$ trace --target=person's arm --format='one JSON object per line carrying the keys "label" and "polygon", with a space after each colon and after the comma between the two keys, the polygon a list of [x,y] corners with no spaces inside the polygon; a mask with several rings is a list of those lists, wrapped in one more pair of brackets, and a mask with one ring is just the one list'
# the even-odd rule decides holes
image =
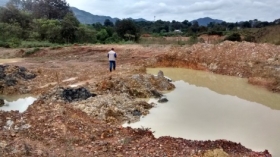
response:
{"label": "person's arm", "polygon": [[117,58],[117,54],[115,52],[114,57]]}
{"label": "person's arm", "polygon": [[109,57],[109,52],[107,55],[108,59]]}

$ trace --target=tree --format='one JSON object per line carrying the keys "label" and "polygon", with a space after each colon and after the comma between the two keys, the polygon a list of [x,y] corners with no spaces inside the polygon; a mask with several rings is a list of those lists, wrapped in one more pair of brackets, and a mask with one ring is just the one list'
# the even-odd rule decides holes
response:
{"label": "tree", "polygon": [[52,42],[62,42],[62,38],[61,34],[62,28],[61,23],[57,20],[39,19],[35,19],[34,21],[33,32],[31,37],[34,39],[39,40],[44,40]]}
{"label": "tree", "polygon": [[128,19],[124,19],[120,21],[117,21],[116,24],[116,31],[119,36],[123,39],[125,40],[129,40],[133,39],[134,41],[138,41],[140,37],[140,30],[132,20]]}
{"label": "tree", "polygon": [[248,21],[246,21],[241,24],[242,28],[251,28],[251,23]]}
{"label": "tree", "polygon": [[199,30],[199,26],[198,21],[193,21],[191,28],[192,32],[197,33]]}
{"label": "tree", "polygon": [[65,1],[67,0],[21,0],[21,2],[23,10],[26,10],[32,13],[33,17],[38,18],[57,19],[63,19],[66,14],[70,12],[71,12],[70,9],[69,4]]}
{"label": "tree", "polygon": [[76,30],[76,35],[79,43],[96,43],[97,41],[96,35],[96,31],[92,28],[91,28],[88,26],[84,25],[80,25],[78,28],[77,32]]}
{"label": "tree", "polygon": [[185,33],[188,29],[188,28],[192,26],[192,23],[187,20],[184,20],[182,23],[183,27],[182,25],[183,28],[182,29]]}
{"label": "tree", "polygon": [[98,31],[99,31],[104,28],[102,24],[99,22],[96,23],[91,25],[97,30]]}
{"label": "tree", "polygon": [[17,24],[0,23],[0,47],[8,47],[6,48],[12,47],[16,47],[20,45],[21,43],[21,42],[20,38],[22,37],[22,33],[23,31],[21,27]]}
{"label": "tree", "polygon": [[168,32],[172,29],[168,27],[170,27],[170,22],[166,22],[161,20],[157,20],[153,25],[152,29],[153,28],[152,32],[153,30],[153,33],[160,33],[164,31],[164,32]]}
{"label": "tree", "polygon": [[105,40],[106,45],[107,44],[116,43],[120,41],[121,40],[117,34],[118,33],[115,33],[110,37]]}
{"label": "tree", "polygon": [[101,29],[97,34],[97,40],[101,42],[101,43],[105,43],[105,41],[109,36],[106,30],[107,29]]}
{"label": "tree", "polygon": [[12,5],[12,3],[9,3],[5,6],[7,7],[0,7],[0,22],[8,23],[12,24],[13,23],[18,23],[22,28],[27,29],[30,25],[31,21],[32,23],[32,19],[30,15],[30,14],[27,13],[18,9],[16,6]]}
{"label": "tree", "polygon": [[230,31],[231,30],[235,27],[235,24],[233,23],[229,23],[227,27]]}
{"label": "tree", "polygon": [[112,22],[108,19],[107,18],[104,22],[104,26],[109,27],[107,26],[113,27],[114,26],[113,22]]}
{"label": "tree", "polygon": [[0,40],[3,41],[7,41],[8,39],[15,38],[21,38],[22,32],[23,31],[21,27],[17,24],[16,24],[0,23],[0,32],[1,32],[0,36]]}
{"label": "tree", "polygon": [[182,29],[183,26],[182,23],[174,20],[171,22],[171,29],[172,31]]}
{"label": "tree", "polygon": [[66,14],[66,15],[61,22],[62,26],[62,31],[61,33],[64,40],[64,42],[68,43],[71,42],[69,43],[74,43],[76,40],[76,31],[78,30],[79,22],[73,14],[74,13],[70,13]]}

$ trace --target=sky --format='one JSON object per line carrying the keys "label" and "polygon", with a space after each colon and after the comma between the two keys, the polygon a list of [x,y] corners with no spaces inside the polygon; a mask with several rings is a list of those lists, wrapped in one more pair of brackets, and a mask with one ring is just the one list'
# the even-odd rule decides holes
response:
{"label": "sky", "polygon": [[[77,8],[91,13],[95,15],[102,15],[107,16],[116,17],[121,19],[130,17],[135,19],[138,18],[143,18],[150,21],[157,20],[162,19],[160,20],[169,21],[173,20],[180,21],[187,20],[191,21],[200,18],[206,17],[210,17],[214,19],[218,19],[223,20],[229,22],[237,22],[257,19],[261,21],[273,21],[280,18],[280,0],[151,0],[84,0],[66,0],[70,5]],[[9,0],[0,0],[0,4],[4,3]]]}
{"label": "sky", "polygon": [[280,18],[280,0],[151,0],[91,0],[66,0],[70,5],[77,8],[91,13],[95,15],[103,15],[120,18],[122,19],[131,17],[134,18],[143,18],[151,21],[160,19],[166,21],[176,20],[177,21],[189,20],[189,21],[200,18],[205,17],[209,17],[222,20],[229,22],[237,22],[257,19],[261,21],[273,21]]}

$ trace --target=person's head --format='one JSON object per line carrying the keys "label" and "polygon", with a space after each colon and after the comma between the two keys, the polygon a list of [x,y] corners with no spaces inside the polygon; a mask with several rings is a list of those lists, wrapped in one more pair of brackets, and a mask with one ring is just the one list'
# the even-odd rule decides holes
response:
{"label": "person's head", "polygon": [[111,50],[114,50],[114,48],[111,48]]}

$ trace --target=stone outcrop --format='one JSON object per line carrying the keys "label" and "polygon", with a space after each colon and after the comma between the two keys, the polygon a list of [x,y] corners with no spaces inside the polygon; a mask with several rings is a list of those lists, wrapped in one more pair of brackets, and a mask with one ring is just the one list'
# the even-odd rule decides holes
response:
{"label": "stone outcrop", "polygon": [[130,76],[119,78],[111,78],[102,81],[96,85],[98,90],[105,91],[109,90],[115,93],[128,93],[128,94],[137,98],[146,98],[155,97],[159,97],[162,95],[157,91],[166,91],[171,90],[175,88],[175,86],[169,82],[166,78],[162,77],[157,77],[152,75],[146,74],[136,74]]}
{"label": "stone outcrop", "polygon": [[5,103],[3,99],[0,98],[0,107],[4,106]]}
{"label": "stone outcrop", "polygon": [[[24,67],[8,65],[0,65],[0,93],[4,93],[9,90],[12,90],[13,95],[14,94],[21,89],[25,88],[22,84],[18,86],[19,82],[22,82],[34,79],[36,76],[37,75],[33,73],[28,70]],[[8,91],[7,93],[9,93]]]}

